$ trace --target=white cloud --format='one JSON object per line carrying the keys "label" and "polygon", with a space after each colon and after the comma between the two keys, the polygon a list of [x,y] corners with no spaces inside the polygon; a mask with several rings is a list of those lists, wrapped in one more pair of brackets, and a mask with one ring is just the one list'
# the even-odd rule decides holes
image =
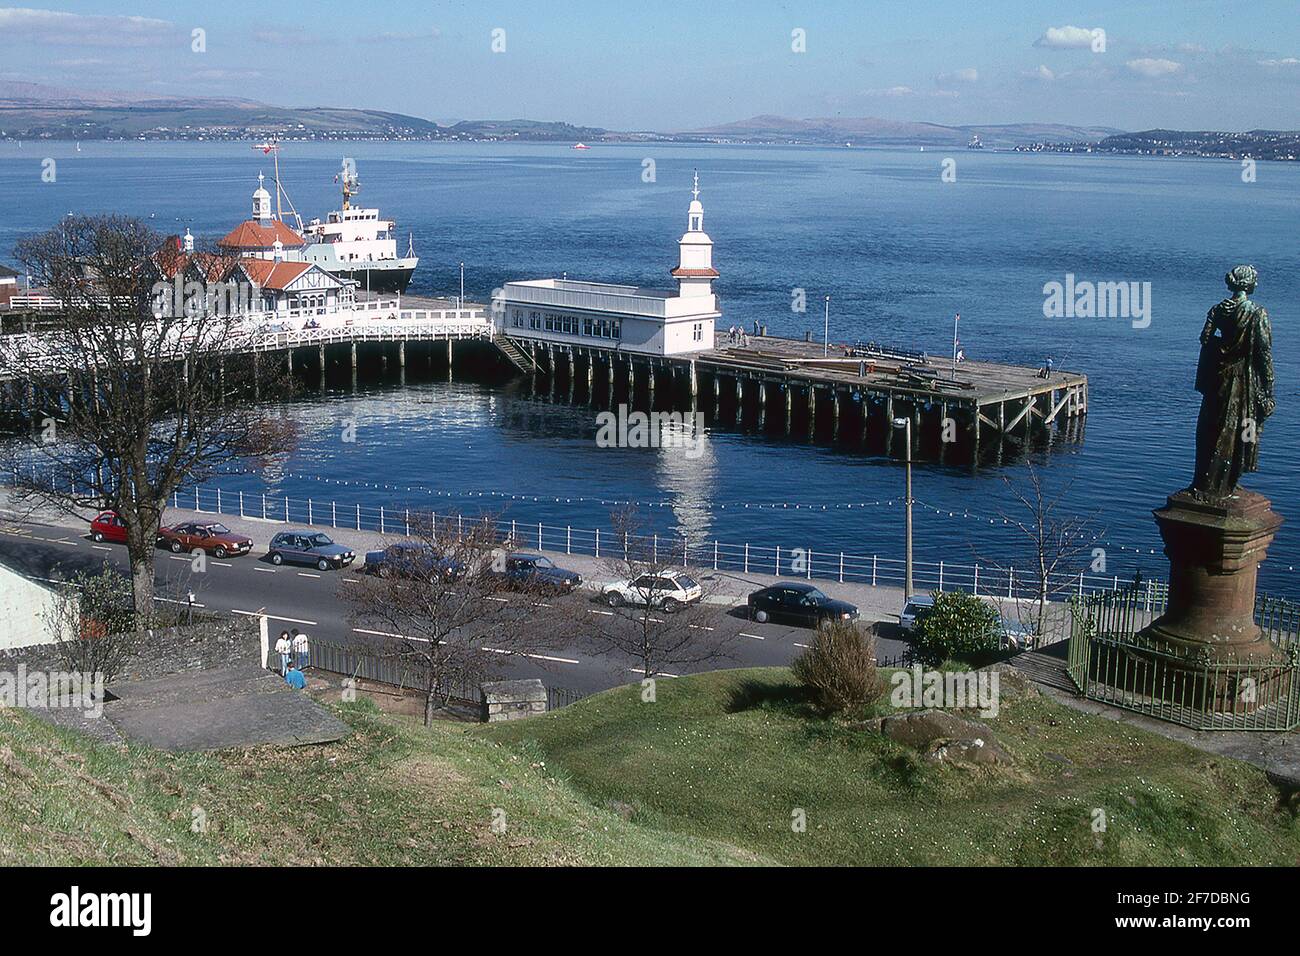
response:
{"label": "white cloud", "polygon": [[1084,28],[1071,25],[1059,27],[1049,27],[1035,42],[1033,46],[1057,49],[1091,49],[1095,30],[1101,28]]}
{"label": "white cloud", "polygon": [[1133,72],[1149,78],[1157,78],[1171,75],[1182,70],[1182,64],[1171,60],[1160,58],[1140,58],[1127,61],[1126,66]]}
{"label": "white cloud", "polygon": [[1056,78],[1056,74],[1049,68],[1041,63],[1036,70],[1028,71],[1023,74],[1026,78],[1040,80],[1046,82],[1053,82]]}
{"label": "white cloud", "polygon": [[902,97],[915,95],[915,91],[910,87],[902,85],[895,86],[883,89],[872,89],[864,91],[864,95],[869,96]]}
{"label": "white cloud", "polygon": [[974,68],[965,68],[954,71],[942,73],[936,77],[936,83],[942,87],[948,87],[960,83],[975,83],[978,79],[978,71]]}
{"label": "white cloud", "polygon": [[1259,65],[1271,68],[1282,67],[1293,67],[1300,66],[1300,58],[1292,57],[1288,57],[1280,59],[1267,59],[1258,61]]}
{"label": "white cloud", "polygon": [[170,42],[178,35],[177,28],[170,21],[134,16],[81,15],[57,11],[23,8],[0,8],[0,42],[7,40],[32,41],[52,45],[87,46],[147,46]]}

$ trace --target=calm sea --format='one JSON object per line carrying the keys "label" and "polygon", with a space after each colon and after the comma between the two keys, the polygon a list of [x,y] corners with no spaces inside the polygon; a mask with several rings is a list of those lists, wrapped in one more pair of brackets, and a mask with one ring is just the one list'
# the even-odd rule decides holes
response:
{"label": "calm sea", "polygon": [[[1247,481],[1288,518],[1262,574],[1266,588],[1300,592],[1300,402],[1296,382],[1300,165],[1261,164],[1254,183],[1242,183],[1240,165],[1223,161],[803,148],[614,146],[367,144],[329,146],[289,144],[281,174],[304,219],[337,207],[334,176],[345,154],[358,162],[364,202],[395,218],[422,258],[412,292],[455,295],[463,260],[468,295],[482,301],[505,280],[558,275],[665,287],[685,220],[692,168],[700,170],[706,229],[714,240],[724,324],[762,322],[777,334],[821,333],[823,296],[830,294],[832,338],[877,340],[946,354],[956,311],[967,356],[1081,370],[1091,378],[1086,440],[1034,459],[1075,512],[1097,516],[1112,574],[1159,573],[1164,566],[1150,510],[1188,481],[1197,397],[1190,384],[1205,311],[1225,294],[1222,274],[1239,261],[1256,264],[1262,277],[1256,297],[1273,316],[1279,409],[1263,432],[1262,471]],[[428,383],[319,397],[294,406],[304,425],[302,444],[263,474],[229,479],[225,486],[362,503],[505,510],[506,516],[586,527],[606,524],[611,500],[641,502],[663,529],[729,541],[902,556],[901,472],[894,463],[804,444],[715,430],[698,460],[659,450],[598,450],[592,412],[529,400],[520,390],[464,383]],[[267,158],[241,144],[27,144],[0,144],[0,261],[10,262],[14,240],[71,212],[115,211],[151,218],[158,230],[216,237],[247,215],[258,171],[271,172]],[[1009,501],[1003,478],[1022,483],[1028,466],[1020,462],[973,473],[930,466],[916,475],[918,558],[959,562],[1021,550],[998,514]],[[1045,319],[1044,282],[1079,280],[1151,282],[1152,322],[1141,330],[1125,319]],[[343,443],[342,419],[357,419],[356,443]],[[42,182],[42,159],[56,159],[56,182]],[[790,309],[795,288],[805,289],[809,312]],[[956,182],[941,181],[941,163],[956,160]]]}

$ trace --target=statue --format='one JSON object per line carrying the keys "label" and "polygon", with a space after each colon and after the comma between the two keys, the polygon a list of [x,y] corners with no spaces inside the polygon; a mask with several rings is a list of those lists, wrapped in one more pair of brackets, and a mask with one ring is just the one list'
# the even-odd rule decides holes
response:
{"label": "statue", "polygon": [[1247,298],[1255,289],[1258,277],[1255,267],[1241,264],[1224,276],[1232,295],[1209,310],[1200,338],[1201,350],[1195,385],[1203,397],[1197,425],[1195,470],[1191,491],[1204,498],[1223,499],[1234,495],[1241,475],[1258,469],[1259,438],[1263,423],[1275,409],[1271,332],[1267,312]]}

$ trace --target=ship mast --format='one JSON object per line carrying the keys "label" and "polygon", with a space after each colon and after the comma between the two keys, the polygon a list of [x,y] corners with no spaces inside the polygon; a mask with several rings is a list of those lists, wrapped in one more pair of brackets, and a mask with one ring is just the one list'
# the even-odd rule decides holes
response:
{"label": "ship mast", "polygon": [[283,196],[283,202],[287,203],[296,222],[298,231],[302,232],[303,226],[301,218],[281,183],[278,158],[280,149],[279,140],[269,139],[263,144],[254,147],[273,154],[274,176],[276,187],[276,217],[278,221],[284,222],[281,201]]}

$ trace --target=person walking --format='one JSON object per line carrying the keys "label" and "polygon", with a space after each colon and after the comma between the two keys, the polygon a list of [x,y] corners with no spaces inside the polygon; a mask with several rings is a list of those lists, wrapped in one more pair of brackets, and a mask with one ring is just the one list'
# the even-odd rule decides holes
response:
{"label": "person walking", "polygon": [[291,642],[296,666],[299,670],[303,670],[308,666],[309,660],[309,641],[308,636],[304,633],[299,632],[295,629],[294,635]]}
{"label": "person walking", "polygon": [[282,631],[275,645],[275,651],[280,657],[280,672],[283,676],[287,675],[290,659],[292,646],[289,633],[286,631]]}

